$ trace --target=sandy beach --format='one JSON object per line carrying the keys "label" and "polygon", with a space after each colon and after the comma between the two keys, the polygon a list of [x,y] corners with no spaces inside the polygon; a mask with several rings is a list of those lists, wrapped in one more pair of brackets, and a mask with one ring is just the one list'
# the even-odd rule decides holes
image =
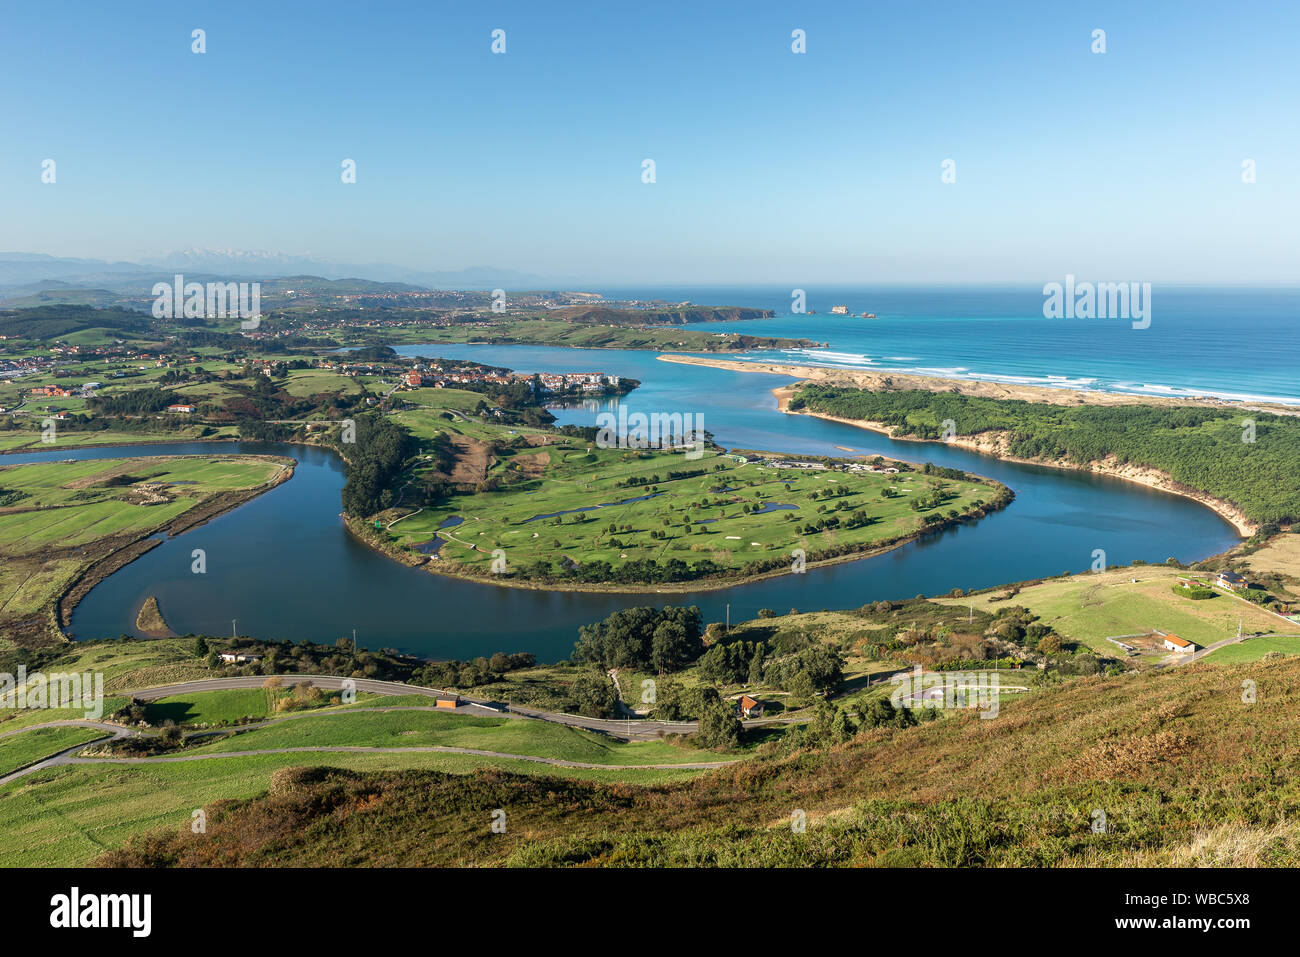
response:
{"label": "sandy beach", "polygon": [[936,377],[886,371],[876,371],[764,362],[751,362],[671,354],[656,357],[661,361],[754,373],[762,373],[795,378],[815,383],[881,391],[925,390],[950,392],[964,395],[1004,400],[1013,399],[1066,406],[1139,404],[1144,405],[1188,405],[1261,411],[1282,415],[1300,415],[1300,410],[1290,406],[1263,402],[1245,403],[1210,397],[1170,397],[992,382],[983,380]]}

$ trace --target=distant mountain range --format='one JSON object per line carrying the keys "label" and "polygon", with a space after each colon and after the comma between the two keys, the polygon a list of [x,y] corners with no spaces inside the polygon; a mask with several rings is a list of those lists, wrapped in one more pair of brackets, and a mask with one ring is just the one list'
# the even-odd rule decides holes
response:
{"label": "distant mountain range", "polygon": [[558,280],[490,266],[477,266],[449,271],[412,269],[388,263],[355,264],[339,263],[308,256],[292,256],[277,252],[191,248],[136,262],[56,257],[39,253],[0,252],[0,299],[10,300],[49,291],[97,290],[128,291],[181,272],[200,278],[252,280],[307,275],[330,279],[356,278],[374,281],[401,283],[427,289],[490,290],[497,287],[514,290],[556,287]]}

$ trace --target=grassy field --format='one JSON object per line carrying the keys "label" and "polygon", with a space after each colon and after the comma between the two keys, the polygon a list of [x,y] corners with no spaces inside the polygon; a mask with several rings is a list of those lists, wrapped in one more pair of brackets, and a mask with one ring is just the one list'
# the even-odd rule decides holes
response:
{"label": "grassy field", "polygon": [[[146,444],[150,443],[191,441],[199,439],[203,426],[193,425],[174,430],[149,432],[145,431],[57,431],[57,448],[73,448],[93,446]],[[43,443],[39,429],[29,428],[9,431],[0,429],[0,452],[41,452],[50,451],[52,447]],[[215,427],[211,433],[202,438],[207,441],[238,437],[233,427]],[[4,459],[0,457],[0,466],[4,466]]]}
{"label": "grassy field", "polygon": [[1300,583],[1300,534],[1278,535],[1265,545],[1247,556],[1242,563],[1252,571],[1284,575]]}
{"label": "grassy field", "polygon": [[[291,675],[281,677],[281,685],[276,688],[227,689],[166,697],[147,703],[147,720],[156,726],[170,720],[178,724],[204,724],[231,723],[248,718],[265,718],[284,713],[276,710],[277,702],[293,696],[292,685],[298,679]],[[330,706],[331,693],[337,698],[338,692],[326,692],[319,700],[299,707],[298,712],[308,709],[334,712],[343,709],[371,706],[377,703],[389,704],[391,698],[358,691],[354,704]],[[415,704],[426,705],[430,699],[419,696],[400,696],[413,699]]]}
{"label": "grassy field", "polygon": [[[584,441],[521,428],[512,430],[475,420],[443,420],[431,411],[399,413],[396,419],[424,439],[440,431],[480,443],[496,442],[496,454],[486,459],[483,477],[498,476],[511,482],[500,490],[453,497],[446,504],[400,520],[388,534],[400,548],[438,552],[434,566],[460,566],[486,575],[499,548],[508,568],[534,578],[539,561],[553,567],[603,561],[613,566],[636,560],[699,562],[706,559],[735,574],[750,562],[787,559],[796,547],[810,554],[826,549],[860,549],[915,533],[926,514],[962,513],[997,496],[992,486],[905,472],[893,475],[823,471],[776,470],[708,450],[696,461],[674,452],[594,448]],[[944,502],[920,513],[909,507],[916,498],[938,493]],[[807,526],[831,518],[841,527],[809,532]],[[850,517],[860,513],[867,523],[849,529]],[[881,497],[885,489],[895,490],[896,498]]]}
{"label": "grassy field", "polygon": [[485,398],[481,393],[451,388],[420,388],[405,390],[401,393],[401,398],[406,401],[437,409],[452,409],[469,412],[475,409]]}
{"label": "grassy field", "polygon": [[341,393],[345,395],[353,395],[362,391],[356,379],[325,370],[308,369],[291,371],[282,387],[293,396],[304,397],[327,393]]}
{"label": "grassy field", "polygon": [[113,693],[208,677],[213,677],[202,661],[194,655],[194,641],[176,638],[152,639],[132,639],[128,638],[74,643],[65,647],[58,660],[59,669],[65,671],[94,671],[104,674],[106,692]]}
{"label": "grassy field", "polygon": [[0,776],[6,775],[73,746],[105,736],[105,732],[93,729],[72,727],[51,727],[34,729],[6,737],[0,737]]}
{"label": "grassy field", "polygon": [[1004,602],[996,600],[1003,588],[966,598],[954,599],[936,598],[938,602],[965,608],[973,603],[976,608],[996,613],[1000,607],[1023,605],[1065,637],[1088,645],[1099,653],[1116,658],[1123,652],[1105,638],[1157,630],[1174,633],[1203,647],[1236,635],[1239,619],[1245,632],[1269,633],[1285,626],[1280,620],[1250,604],[1227,595],[1197,601],[1175,595],[1170,591],[1181,571],[1161,566],[1139,566],[1129,569],[1075,575],[1025,587]]}
{"label": "grassy field", "polygon": [[[186,750],[195,754],[312,746],[414,747],[458,747],[600,764],[666,764],[718,761],[727,756],[684,748],[658,741],[625,743],[591,732],[554,723],[513,718],[442,714],[431,711],[358,712],[297,718],[224,738],[220,741]],[[384,707],[382,702],[372,702],[371,707]]]}
{"label": "grassy field", "polygon": [[31,641],[52,636],[53,605],[86,567],[131,542],[161,528],[216,495],[260,488],[281,474],[287,461],[255,456],[196,456],[159,459],[110,459],[3,466],[0,459],[0,488],[8,491],[7,503],[0,511],[0,632],[23,633]]}
{"label": "grassy field", "polygon": [[1286,655],[1300,655],[1300,636],[1267,636],[1253,638],[1218,649],[1207,656],[1205,660],[1218,664],[1236,664],[1257,661],[1274,652]]}
{"label": "grassy field", "polygon": [[708,771],[659,769],[607,770],[567,769],[533,763],[453,754],[403,754],[294,753],[139,766],[71,766],[44,770],[0,788],[0,826],[7,838],[0,846],[0,866],[82,866],[107,850],[119,847],[132,835],[159,827],[189,829],[192,811],[219,799],[256,796],[266,790],[276,769],[291,767],[335,767],[362,770],[426,769],[461,775],[492,768],[507,769],[518,775],[605,782],[664,784],[688,779]]}

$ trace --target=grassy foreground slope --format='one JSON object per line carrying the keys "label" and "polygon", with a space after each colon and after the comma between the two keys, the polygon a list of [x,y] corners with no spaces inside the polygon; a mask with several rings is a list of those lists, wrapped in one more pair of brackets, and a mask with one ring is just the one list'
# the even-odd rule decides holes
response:
{"label": "grassy foreground slope", "polygon": [[[214,802],[264,793],[278,769],[316,765],[388,773],[396,769],[433,769],[455,775],[486,767],[509,769],[522,777],[555,772],[545,764],[524,761],[450,753],[296,753],[292,752],[189,762],[158,763],[140,766],[80,765],[45,769],[0,789],[0,825],[7,839],[0,847],[0,866],[83,866],[137,834],[156,828],[189,828],[194,810]],[[706,772],[688,770],[635,768],[624,772],[601,769],[565,769],[565,777],[607,780],[633,779],[643,782],[667,782]]]}
{"label": "grassy foreground slope", "polygon": [[[746,762],[669,786],[614,785],[489,769],[459,777],[430,771],[360,773],[318,768],[278,772],[262,796],[210,806],[206,835],[173,826],[138,839],[100,859],[106,865],[721,865],[726,866],[815,865],[991,866],[1040,865],[1293,865],[1300,861],[1300,661],[1287,657],[1228,667],[1203,665],[1073,681],[1003,708],[992,721],[964,713],[908,729],[876,728],[821,750]],[[505,811],[506,833],[491,832],[496,809]],[[802,814],[807,830],[791,827]],[[1255,695],[1242,694],[1248,679]]]}

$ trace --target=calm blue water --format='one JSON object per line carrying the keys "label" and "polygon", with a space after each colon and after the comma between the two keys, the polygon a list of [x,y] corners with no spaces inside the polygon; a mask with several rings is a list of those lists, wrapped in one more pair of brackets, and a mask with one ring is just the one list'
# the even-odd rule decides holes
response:
{"label": "calm blue water", "polygon": [[[637,377],[645,384],[623,400],[630,410],[698,413],[723,446],[844,455],[842,448],[968,469],[998,479],[1018,492],[1011,507],[974,525],[941,532],[878,557],[720,591],[670,596],[539,592],[468,583],[397,565],[349,538],[339,517],[342,470],[334,454],[314,448],[220,443],[46,452],[2,458],[4,464],[74,457],[279,451],[301,462],[292,480],[227,515],[166,542],[94,588],[72,615],[71,630],[80,639],[133,633],[135,612],[153,594],[176,631],[230,635],[234,618],[237,632],[271,638],[331,641],[356,629],[360,642],[371,647],[392,647],[436,657],[466,657],[498,651],[532,651],[545,661],[567,656],[580,626],[630,604],[699,603],[708,620],[752,618],[760,608],[813,610],[859,606],[868,601],[978,587],[1089,568],[1094,548],[1103,548],[1110,563],[1201,558],[1229,547],[1238,540],[1230,525],[1196,503],[1111,479],[1008,463],[941,445],[896,442],[854,427],[778,413],[770,390],[788,378],[659,363],[650,353],[535,348],[531,347],[409,348],[410,353],[470,358],[523,370],[602,371]],[[558,412],[562,422],[592,423],[604,402]],[[191,574],[192,549],[206,550],[207,574]]]}
{"label": "calm blue water", "polygon": [[[1258,398],[1300,404],[1300,288],[1167,287],[1154,283],[1150,328],[1133,330],[1131,322],[1117,319],[1043,319],[1043,287],[949,288],[886,287],[806,287],[807,306],[819,314],[791,316],[791,287],[695,287],[598,290],[609,297],[648,298],[768,308],[777,312],[774,319],[694,327],[762,335],[806,338],[828,343],[826,350],[758,354],[750,358],[868,369],[888,369],[934,375],[1160,395],[1211,395],[1234,399]],[[828,315],[834,304],[847,304],[853,313],[876,313],[876,320]]]}

